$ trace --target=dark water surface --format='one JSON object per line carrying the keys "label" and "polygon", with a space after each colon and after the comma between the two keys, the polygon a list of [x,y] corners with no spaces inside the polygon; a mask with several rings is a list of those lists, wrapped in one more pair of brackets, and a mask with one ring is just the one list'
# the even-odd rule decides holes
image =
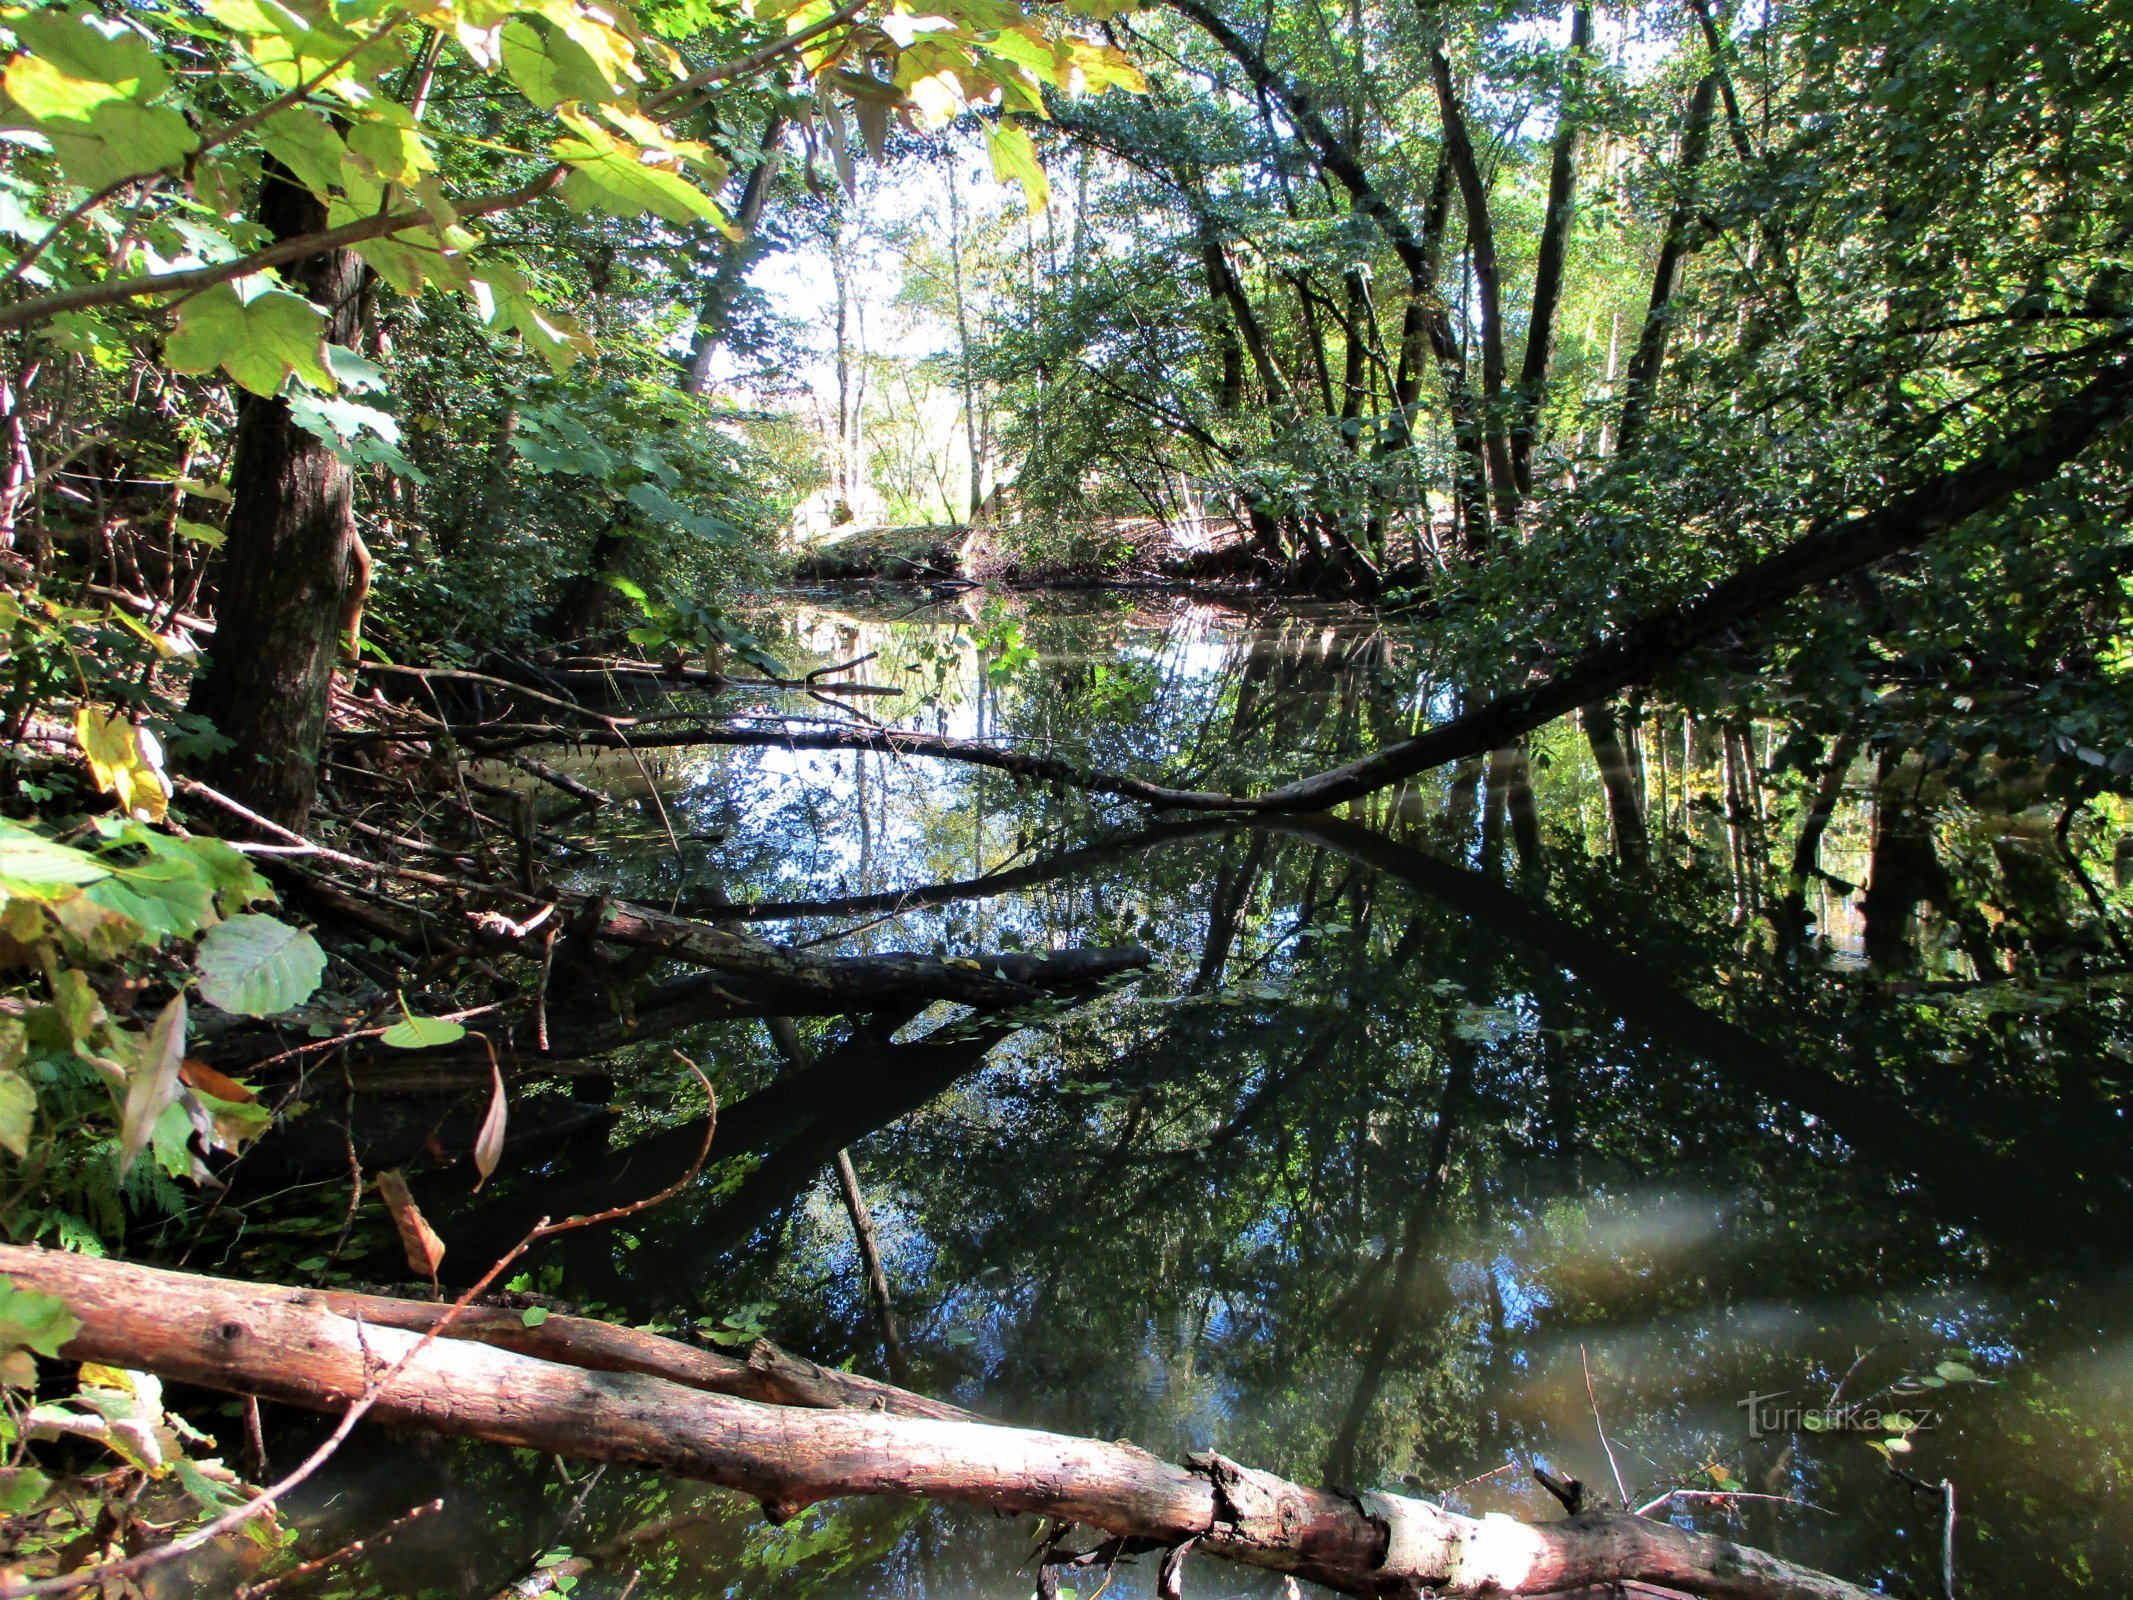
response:
{"label": "dark water surface", "polygon": [[[763,934],[832,951],[1049,949],[1139,941],[1157,961],[1133,982],[1052,1015],[962,1026],[942,1007],[880,1041],[835,1020],[800,1024],[813,1067],[788,1066],[761,1023],[727,1023],[647,1046],[574,1092],[621,1108],[569,1140],[539,1142],[541,1091],[514,1088],[519,1141],[482,1197],[461,1163],[421,1189],[463,1270],[476,1271],[535,1216],[647,1193],[688,1163],[701,1096],[666,1051],[677,1043],[715,1074],[724,1108],[714,1164],[691,1192],[629,1226],[549,1246],[529,1281],[573,1305],[738,1342],[757,1330],[824,1362],[885,1376],[885,1343],[832,1162],[848,1150],[879,1240],[911,1386],[1005,1419],[1180,1453],[1204,1448],[1313,1482],[1404,1488],[1471,1510],[1554,1515],[1526,1472],[1536,1463],[1635,1505],[1689,1491],[1657,1511],[1907,1595],[1940,1594],[1946,1488],[1953,1484],[1962,1592],[2133,1593],[2126,1463],[2133,1379],[2127,974],[2096,901],[2128,920],[2109,833],[2073,830],[2086,890],[2030,789],[1958,797],[1912,752],[1863,748],[1826,787],[1827,745],[1793,746],[1772,726],[1648,705],[1614,731],[1572,722],[1324,822],[1163,828],[1141,813],[947,764],[761,749],[648,756],[665,822],[627,759],[597,772],[638,800],[583,823],[559,876],[702,912],[730,898]],[[926,604],[926,596],[797,596],[776,620],[806,667],[878,652],[858,675],[911,692],[853,704],[868,715],[1215,786],[1310,769],[1453,708],[1422,639],[1341,611],[1244,615],[1136,596]],[[298,1511],[316,1543],[363,1533],[436,1493],[447,1510],[311,1594],[495,1594],[557,1546],[583,1553],[657,1518],[702,1512],[682,1533],[616,1554],[577,1579],[577,1596],[1028,1596],[1031,1523],[904,1503],[836,1503],[771,1529],[745,1501],[618,1468],[592,1482],[519,1452],[372,1437],[346,1453]],[[1194,1596],[1275,1593],[1262,1575],[1196,1560]],[[1817,857],[1795,859],[1819,788],[1834,800]],[[298,1195],[336,1229],[346,1182]],[[1118,1569],[1112,1594],[1154,1592],[1148,1564]],[[818,702],[773,696],[755,712],[836,716]],[[1833,1428],[1821,1412],[1837,1390],[1867,1409]],[[1853,1425],[1898,1410],[1918,1428]]]}

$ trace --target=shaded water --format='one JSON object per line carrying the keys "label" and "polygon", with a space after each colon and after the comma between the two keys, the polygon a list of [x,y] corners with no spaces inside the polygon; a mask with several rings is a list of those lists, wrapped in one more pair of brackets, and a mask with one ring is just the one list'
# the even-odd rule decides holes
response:
{"label": "shaded water", "polygon": [[[802,1023],[815,1066],[788,1067],[760,1023],[721,1023],[677,1041],[720,1080],[719,1158],[695,1190],[631,1227],[552,1245],[532,1282],[574,1305],[738,1341],[757,1329],[819,1360],[882,1375],[885,1343],[830,1162],[849,1149],[880,1240],[912,1386],[1011,1421],[1226,1456],[1316,1482],[1403,1487],[1469,1509],[1554,1514],[1526,1473],[1536,1463],[1635,1504],[1690,1490],[1661,1512],[1902,1593],[1939,1594],[1945,1482],[1955,1485],[1960,1582],[2118,1595],[2133,1588],[2125,1467],[2133,1377],[2125,969],[2090,896],[2115,897],[2110,839],[2074,832],[2090,891],[2021,785],[1959,798],[1912,752],[1862,749],[1826,787],[1827,745],[1796,746],[1768,726],[1647,706],[1612,735],[1574,722],[1321,822],[1160,827],[1140,813],[946,764],[768,749],[648,757],[660,801],[612,810],[558,873],[704,913],[729,899],[759,932],[832,950],[979,951],[1143,942],[1157,963],[1129,985],[1054,1014],[959,1026],[944,1008],[877,1039],[838,1022]],[[795,599],[781,621],[806,667],[877,652],[859,675],[911,691],[862,712],[1212,786],[1306,770],[1450,710],[1423,638],[1333,610],[1262,619],[1137,599],[930,604],[920,595]],[[601,1563],[577,1595],[1024,1596],[1030,1524],[904,1503],[838,1503],[771,1529],[743,1501],[621,1470],[566,1485],[552,1464],[476,1447],[373,1439],[345,1456],[301,1513],[318,1528],[361,1532],[437,1492],[448,1512],[313,1593],[491,1594],[555,1545],[586,1551],[652,1519],[702,1507],[704,1521]],[[464,1167],[430,1177],[422,1196],[469,1274],[540,1214],[644,1194],[688,1164],[696,1098],[661,1041],[613,1071],[613,1126],[510,1153],[494,1191],[469,1201]],[[1819,1428],[1799,1414],[1842,1396],[1925,1423],[1914,1433]],[[1197,1561],[1194,1594],[1272,1593],[1262,1575]],[[1818,855],[1795,860],[1819,788],[1833,800]],[[1119,1569],[1113,1593],[1154,1591],[1147,1566]],[[627,761],[599,770],[617,790],[643,785]],[[836,715],[780,697],[759,712]]]}

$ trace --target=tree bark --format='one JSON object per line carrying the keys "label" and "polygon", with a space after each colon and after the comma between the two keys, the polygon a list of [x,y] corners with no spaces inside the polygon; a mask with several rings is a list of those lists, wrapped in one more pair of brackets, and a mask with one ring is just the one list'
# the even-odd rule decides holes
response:
{"label": "tree bark", "polygon": [[1499,517],[1507,524],[1517,513],[1519,496],[1503,414],[1507,367],[1502,320],[1500,277],[1488,193],[1444,50],[1440,46],[1431,51],[1431,71],[1443,125],[1445,151],[1458,184],[1466,217],[1469,255],[1479,309],[1479,336],[1481,345],[1483,424],[1494,504]]}
{"label": "tree bark", "polygon": [[[224,791],[283,826],[302,829],[312,809],[343,606],[354,575],[353,473],[324,442],[297,424],[286,399],[245,392],[240,395],[230,483],[232,497],[215,606],[217,626],[209,667],[190,695],[189,709],[207,718],[231,744],[212,759],[207,774]],[[286,282],[325,311],[327,341],[350,346],[358,329],[361,262],[345,248],[301,259],[282,268]],[[277,242],[302,237],[326,227],[326,206],[270,159],[263,181],[258,219]]]}
{"label": "tree bark", "polygon": [[1613,708],[1604,702],[1585,707],[1582,714],[1587,738],[1597,765],[1607,803],[1616,855],[1624,864],[1641,869],[1649,861],[1649,845],[1646,822],[1629,755],[1622,740]]}
{"label": "tree bark", "polygon": [[779,143],[787,120],[782,111],[771,112],[758,145],[759,159],[746,178],[733,220],[741,238],[726,240],[716,269],[700,303],[692,343],[677,386],[682,393],[700,396],[708,384],[712,361],[723,344],[730,325],[733,298],[747,269],[764,253],[755,235],[779,164]]}
{"label": "tree bark", "polygon": [[329,1412],[345,1411],[393,1363],[406,1364],[376,1391],[375,1419],[561,1455],[650,1466],[750,1494],[778,1521],[820,1500],[843,1495],[916,1496],[1077,1522],[1166,1548],[1193,1541],[1207,1554],[1299,1575],[1358,1596],[1429,1587],[1446,1596],[1550,1593],[1587,1585],[1650,1582],[1721,1600],[1867,1600],[1867,1590],[1742,1546],[1622,1513],[1597,1513],[1548,1524],[1469,1518],[1399,1495],[1344,1496],[1301,1486],[1208,1453],[1178,1467],[1133,1446],[1023,1429],[872,1411],[794,1409],[716,1394],[636,1373],[589,1371],[466,1340],[439,1337],[417,1351],[420,1335],[345,1315],[317,1296],[30,1248],[0,1246],[0,1267],[21,1286],[60,1297],[81,1323],[62,1355],[152,1371],[168,1379]]}
{"label": "tree bark", "polygon": [[1664,228],[1645,317],[1636,348],[1625,374],[1624,399],[1616,434],[1616,451],[1624,455],[1634,453],[1650,411],[1667,348],[1673,298],[1678,292],[1686,259],[1694,246],[1695,190],[1698,171],[1705,157],[1716,86],[1716,75],[1706,75],[1697,85],[1688,103],[1675,179],[1675,199]]}
{"label": "tree bark", "polygon": [[1546,214],[1536,256],[1531,311],[1510,436],[1511,465],[1517,494],[1525,498],[1532,493],[1532,464],[1555,346],[1555,318],[1561,302],[1567,249],[1574,210],[1575,169],[1582,108],[1575,103],[1583,78],[1584,58],[1592,36],[1591,6],[1581,3],[1573,12],[1570,46],[1571,58],[1552,148]]}

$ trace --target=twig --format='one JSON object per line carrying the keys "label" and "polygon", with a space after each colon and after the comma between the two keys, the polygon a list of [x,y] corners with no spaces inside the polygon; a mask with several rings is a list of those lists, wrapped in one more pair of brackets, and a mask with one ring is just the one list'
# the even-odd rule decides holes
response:
{"label": "twig", "polygon": [[1826,1515],[1836,1515],[1829,1509],[1795,1497],[1742,1491],[1705,1490],[1676,1487],[1635,1508],[1635,1515],[1645,1516],[1674,1499],[1685,1498],[1723,1501],[1740,1500],[1754,1500],[1796,1505]]}
{"label": "twig", "polygon": [[1604,1425],[1597,1400],[1586,1348],[1581,1342],[1580,1352],[1585,1384],[1600,1440],[1620,1496],[1619,1503],[1626,1507],[1631,1503]]}
{"label": "twig", "polygon": [[624,1219],[665,1202],[694,1182],[708,1158],[717,1126],[716,1097],[708,1078],[694,1061],[675,1050],[674,1055],[692,1070],[704,1087],[709,1105],[704,1138],[694,1163],[677,1180],[652,1196],[556,1223],[542,1216],[524,1238],[485,1272],[397,1360],[370,1379],[334,1429],[296,1469],[249,1500],[172,1542],[72,1573],[0,1589],[0,1600],[20,1600],[26,1596],[70,1593],[83,1588],[127,1581],[216,1540],[266,1511],[307,1480],[333,1456],[398,1375],[448,1329],[506,1271],[537,1244],[564,1233]]}
{"label": "twig", "polygon": [[1957,1600],[1955,1557],[1956,1491],[1952,1479],[1942,1478],[1940,1485],[1944,1495],[1944,1519],[1942,1549],[1944,1600]]}
{"label": "twig", "polygon": [[293,1568],[257,1583],[239,1585],[233,1592],[233,1600],[252,1600],[271,1593],[283,1586],[360,1556],[368,1549],[389,1539],[413,1523],[442,1511],[445,1501],[439,1498],[414,1507],[376,1533],[354,1540],[324,1555],[304,1562]]}

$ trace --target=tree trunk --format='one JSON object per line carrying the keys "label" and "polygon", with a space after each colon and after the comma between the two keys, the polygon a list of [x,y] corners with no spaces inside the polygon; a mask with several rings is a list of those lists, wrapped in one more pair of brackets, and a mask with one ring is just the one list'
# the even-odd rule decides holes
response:
{"label": "tree trunk", "polygon": [[782,112],[771,112],[759,142],[759,159],[746,178],[733,220],[742,237],[725,241],[718,265],[700,303],[691,348],[682,368],[678,388],[690,396],[701,395],[708,384],[712,361],[723,344],[730,325],[733,298],[747,269],[764,253],[756,233],[779,163],[779,142],[787,120]]}
{"label": "tree trunk", "polygon": [[1648,864],[1649,852],[1645,816],[1629,754],[1626,749],[1612,708],[1603,702],[1586,707],[1582,714],[1588,741],[1599,772],[1608,807],[1616,855],[1625,865],[1640,868]]}
{"label": "tree trunk", "polygon": [[1448,57],[1440,47],[1431,52],[1432,77],[1444,127],[1445,150],[1460,191],[1467,222],[1470,258],[1478,304],[1483,380],[1483,422],[1493,496],[1498,516],[1508,525],[1518,510],[1518,494],[1502,412],[1506,377],[1499,269],[1487,188],[1453,81]]}
{"label": "tree trunk", "polygon": [[1634,452],[1650,412],[1668,342],[1673,297],[1678,291],[1684,265],[1693,244],[1696,178],[1708,146],[1709,125],[1716,91],[1716,77],[1707,74],[1695,87],[1688,106],[1675,179],[1676,196],[1663,233],[1645,320],[1625,376],[1623,407],[1616,435],[1616,451],[1625,455]]}
{"label": "tree trunk", "polygon": [[1402,1495],[1370,1494],[1358,1500],[1289,1482],[1208,1453],[1180,1467],[1130,1445],[994,1425],[860,1410],[811,1410],[761,1404],[634,1373],[596,1372],[452,1337],[432,1339],[344,1314],[318,1293],[266,1288],[32,1248],[0,1246],[0,1267],[21,1286],[60,1297],[80,1323],[62,1355],[151,1371],[168,1379],[335,1413],[374,1391],[376,1420],[579,1458],[646,1465],[750,1494],[779,1522],[820,1500],[845,1495],[915,1496],[1076,1522],[1171,1549],[1193,1540],[1207,1554],[1289,1573],[1359,1596],[1430,1588],[1445,1596],[1554,1593],[1587,1585],[1650,1582],[1722,1600],[1867,1600],[1866,1590],[1748,1548],[1624,1513],[1596,1513],[1547,1524],[1468,1518]]}
{"label": "tree trunk", "polygon": [[1570,44],[1571,60],[1552,150],[1546,216],[1537,251],[1530,318],[1510,437],[1511,463],[1516,491],[1522,498],[1532,493],[1532,462],[1554,349],[1556,314],[1560,306],[1571,223],[1581,108],[1574,103],[1583,79],[1584,54],[1592,39],[1592,8],[1583,3],[1574,9]]}
{"label": "tree trunk", "polygon": [[[230,484],[233,495],[215,607],[217,630],[209,668],[192,692],[188,709],[206,717],[231,744],[212,760],[207,774],[219,789],[283,826],[302,829],[313,805],[340,619],[352,579],[354,554],[353,473],[325,443],[296,424],[286,400],[246,392],[240,396]],[[327,341],[349,345],[358,325],[361,263],[353,251],[338,250],[285,265],[284,280],[325,310]],[[258,219],[277,241],[325,228],[326,206],[269,161],[262,189]]]}

